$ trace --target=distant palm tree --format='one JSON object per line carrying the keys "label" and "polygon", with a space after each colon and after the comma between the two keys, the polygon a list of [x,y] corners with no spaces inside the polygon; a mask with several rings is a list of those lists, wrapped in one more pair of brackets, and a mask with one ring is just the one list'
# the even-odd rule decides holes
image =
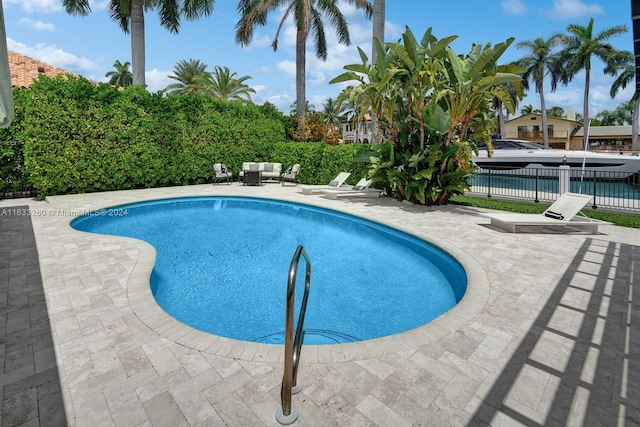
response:
{"label": "distant palm tree", "polygon": [[[563,68],[565,72],[563,79],[566,82],[570,81],[576,74],[583,70],[585,71],[585,82],[583,108],[583,122],[585,127],[589,125],[589,110],[588,106],[591,66],[591,60],[592,56],[599,58],[607,67],[613,65],[620,54],[614,47],[606,41],[612,37],[627,32],[627,27],[624,25],[613,26],[595,34],[593,28],[594,20],[592,17],[586,27],[575,24],[570,24],[567,28],[568,35],[563,36],[562,42],[565,46],[561,53],[565,65]],[[584,132],[584,146],[588,148],[588,132]]]}
{"label": "distant palm tree", "polygon": [[[211,14],[215,0],[109,0],[109,14],[112,20],[116,21],[125,34],[131,33],[132,66],[133,70],[133,84],[145,84],[145,45],[144,22],[144,11],[157,7],[161,25],[170,32],[177,34],[180,26],[180,18],[182,14],[188,20],[194,20],[202,16],[207,16]],[[62,5],[68,14],[83,16],[88,15],[91,11],[90,0],[62,0]]]}
{"label": "distant palm tree", "polygon": [[[338,7],[338,0],[240,0],[238,7],[241,17],[236,26],[236,42],[243,46],[247,45],[251,42],[255,27],[266,25],[268,13],[283,7],[284,12],[279,24],[272,46],[277,51],[279,33],[287,18],[291,16],[294,20],[296,27],[296,98],[298,125],[303,126],[305,114],[306,96],[306,44],[309,33],[314,38],[316,56],[324,61],[327,57],[327,44],[323,20],[323,15],[336,32],[339,42],[346,45],[351,44],[346,19]],[[371,4],[366,0],[344,0],[349,4],[366,11],[368,17],[371,17],[372,11]]]}
{"label": "distant palm tree", "polygon": [[109,77],[109,84],[119,87],[124,87],[132,85],[133,80],[131,71],[129,69],[131,63],[127,61],[121,64],[120,60],[116,60],[113,65],[115,69],[106,73],[104,77]]}
{"label": "distant palm tree", "polygon": [[528,105],[524,105],[520,110],[521,115],[525,115],[535,113],[539,113],[540,111],[539,109],[535,109],[534,110],[533,105],[529,104]]}
{"label": "distant palm tree", "polygon": [[[305,109],[305,115],[308,113],[312,113],[316,111],[315,106],[316,105],[310,104],[308,100],[305,101],[305,106],[304,111]],[[291,110],[290,114],[293,115],[297,114],[298,109],[297,106],[297,101],[293,101],[295,102],[290,106]]]}
{"label": "distant palm tree", "polygon": [[528,55],[516,61],[516,64],[521,66],[526,70],[522,76],[525,89],[529,88],[529,81],[533,82],[536,91],[540,97],[540,109],[542,122],[544,147],[549,147],[549,142],[544,95],[544,79],[549,76],[551,85],[551,92],[555,91],[561,74],[561,68],[560,55],[554,52],[554,48],[560,44],[562,35],[558,34],[553,34],[547,39],[537,38],[531,41],[524,41],[517,44],[517,48],[525,49],[529,52]]}
{"label": "distant palm tree", "polygon": [[548,116],[561,118],[559,117],[564,117],[565,113],[563,108],[558,106],[554,106],[546,110],[547,117]]}
{"label": "distant palm tree", "polygon": [[336,132],[341,126],[340,107],[334,98],[328,98],[323,105],[322,114],[324,121],[328,128],[329,132]]}
{"label": "distant palm tree", "polygon": [[201,91],[206,88],[208,82],[211,77],[211,73],[206,71],[207,65],[198,60],[190,59],[179,61],[174,68],[173,75],[168,76],[168,77],[177,81],[177,83],[169,84],[164,90],[170,93],[185,94],[187,93]]}
{"label": "distant palm tree", "polygon": [[[610,74],[617,76],[612,85],[610,90],[610,94],[613,99],[621,89],[625,89],[627,85],[635,83],[636,74],[634,53],[627,51],[620,51],[618,60],[606,67],[604,71],[606,74]],[[636,90],[632,97],[633,105],[632,118],[631,122],[632,126],[632,150],[633,154],[638,154],[638,143],[640,104],[640,96]]]}
{"label": "distant palm tree", "polygon": [[252,78],[249,76],[243,76],[237,79],[235,72],[231,73],[228,67],[224,67],[216,66],[213,72],[205,84],[205,91],[215,98],[223,101],[234,100],[242,100],[251,101],[250,93],[255,93],[254,89],[243,82]]}

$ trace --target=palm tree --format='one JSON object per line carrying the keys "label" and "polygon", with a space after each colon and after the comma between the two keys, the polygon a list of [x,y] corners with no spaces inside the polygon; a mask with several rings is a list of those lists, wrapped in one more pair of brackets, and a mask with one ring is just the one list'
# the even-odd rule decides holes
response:
{"label": "palm tree", "polygon": [[[627,85],[635,82],[636,75],[634,54],[629,51],[621,51],[617,63],[611,64],[605,68],[604,72],[611,75],[617,76],[610,89],[610,94],[613,99],[621,89],[625,89]],[[632,121],[631,119],[632,129],[632,154],[638,155],[638,141],[640,105],[640,96],[636,90],[632,98],[633,104]]]}
{"label": "palm tree", "polygon": [[549,148],[549,141],[547,125],[547,120],[544,96],[544,79],[548,76],[551,80],[551,91],[554,92],[561,75],[560,59],[560,55],[554,51],[554,48],[561,43],[562,37],[560,34],[553,34],[546,40],[540,37],[530,41],[519,42],[516,47],[520,49],[526,49],[528,54],[515,62],[526,70],[522,75],[524,88],[529,89],[529,81],[533,82],[536,91],[540,97],[540,108],[543,131],[543,139],[545,147]]}
{"label": "palm tree", "polygon": [[169,85],[164,90],[170,93],[184,94],[192,92],[202,91],[207,87],[207,83],[211,77],[211,73],[206,71],[207,65],[198,60],[190,59],[179,61],[174,68],[173,75],[168,76],[168,77],[177,81],[178,82]]}
{"label": "palm tree", "polygon": [[231,73],[228,67],[224,67],[216,66],[213,72],[205,84],[205,88],[206,92],[215,98],[223,101],[234,100],[240,100],[251,101],[250,93],[255,93],[254,89],[243,82],[252,78],[249,76],[243,76],[237,79],[235,72]]}
{"label": "palm tree", "polygon": [[533,108],[533,105],[529,104],[528,105],[524,105],[520,110],[520,114],[523,115],[531,114],[534,113],[538,113],[541,111]]}
{"label": "palm tree", "polygon": [[[372,47],[372,64],[375,64],[377,59],[377,52],[375,39],[378,39],[381,44],[384,44],[385,20],[386,9],[385,0],[374,0],[373,13],[373,24]],[[378,118],[375,113],[371,113],[372,138],[372,142],[377,143],[377,130],[378,126],[377,124]]]}
{"label": "palm tree", "polygon": [[[267,14],[283,6],[284,12],[272,43],[273,50],[277,50],[279,33],[284,23],[289,16],[293,17],[296,27],[296,101],[298,121],[299,126],[303,126],[305,113],[306,86],[305,82],[306,70],[306,44],[309,33],[313,37],[316,50],[316,56],[324,61],[327,57],[327,44],[323,20],[323,14],[336,32],[340,43],[350,45],[350,40],[348,27],[344,16],[338,7],[337,0],[240,0],[238,7],[241,17],[236,26],[236,42],[245,47],[251,42],[255,26],[264,26],[267,21]],[[357,9],[365,10],[367,16],[371,17],[372,11],[371,4],[366,0],[346,0],[348,4],[355,5]]]}
{"label": "palm tree", "polygon": [[[384,44],[385,18],[385,0],[374,0],[373,13],[373,39],[377,38],[380,42]],[[372,63],[375,64],[377,56],[376,48],[375,47],[375,43],[372,42]]]}
{"label": "palm tree", "polygon": [[[599,58],[607,67],[615,64],[616,58],[618,60],[620,53],[606,41],[614,36],[627,32],[627,27],[623,25],[616,26],[608,28],[595,35],[593,29],[594,20],[592,17],[586,27],[576,24],[570,24],[567,28],[568,35],[562,37],[562,42],[565,46],[561,54],[565,65],[564,69],[566,74],[562,79],[566,82],[570,81],[576,74],[583,70],[585,71],[585,83],[583,107],[583,122],[585,127],[589,127],[589,111],[588,106],[591,64],[591,60],[592,56]],[[584,146],[588,148],[588,132],[584,132]]]}
{"label": "palm tree", "polygon": [[[180,17],[184,16],[187,20],[194,20],[202,16],[209,16],[213,10],[215,0],[114,0],[109,0],[110,17],[116,21],[125,34],[131,33],[131,48],[132,54],[133,84],[145,84],[145,45],[144,22],[144,10],[158,7],[158,12],[162,26],[172,33],[177,34],[180,26]],[[69,14],[81,16],[87,16],[91,11],[90,4],[92,0],[62,0],[62,5]]]}
{"label": "palm tree", "polygon": [[563,108],[558,106],[554,106],[546,110],[546,112],[547,116],[554,117],[560,117],[558,118],[564,117],[565,113]]}
{"label": "palm tree", "polygon": [[129,69],[131,63],[127,61],[121,64],[120,60],[116,60],[113,65],[115,69],[106,73],[104,77],[109,77],[109,84],[114,86],[123,87],[130,86],[133,80],[131,71]]}
{"label": "palm tree", "polygon": [[327,127],[329,132],[336,132],[341,126],[340,106],[334,98],[329,98],[323,103],[322,116]]}

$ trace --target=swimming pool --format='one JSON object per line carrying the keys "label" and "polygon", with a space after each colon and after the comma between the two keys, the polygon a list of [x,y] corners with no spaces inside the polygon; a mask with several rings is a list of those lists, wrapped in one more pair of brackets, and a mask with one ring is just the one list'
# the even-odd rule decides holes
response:
{"label": "swimming pool", "polygon": [[[173,317],[197,329],[230,338],[267,343],[281,343],[284,329],[284,309],[287,274],[292,255],[299,244],[304,246],[312,261],[311,289],[305,324],[307,345],[354,341],[391,335],[421,326],[452,308],[466,292],[467,276],[460,263],[445,252],[427,242],[385,226],[342,213],[310,206],[266,199],[239,197],[191,197],[152,201],[119,206],[108,211],[121,213],[115,216],[83,216],[73,221],[72,226],[77,230],[138,238],[152,244],[158,253],[150,284],[157,303]],[[298,304],[301,299],[304,273],[298,279]]]}

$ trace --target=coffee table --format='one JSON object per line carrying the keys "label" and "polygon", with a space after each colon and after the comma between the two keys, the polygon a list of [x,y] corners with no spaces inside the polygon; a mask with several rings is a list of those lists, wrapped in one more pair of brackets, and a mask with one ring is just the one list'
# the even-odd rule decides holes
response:
{"label": "coffee table", "polygon": [[243,173],[243,185],[261,186],[262,180],[262,171],[256,170],[244,170]]}

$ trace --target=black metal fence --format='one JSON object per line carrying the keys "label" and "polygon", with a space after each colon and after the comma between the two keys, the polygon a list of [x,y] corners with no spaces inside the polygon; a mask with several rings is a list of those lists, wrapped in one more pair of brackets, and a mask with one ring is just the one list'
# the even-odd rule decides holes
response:
{"label": "black metal fence", "polygon": [[[466,194],[515,200],[539,202],[553,202],[560,196],[563,184],[561,179],[562,171],[556,167],[506,170],[495,170],[481,169],[473,176],[471,189]],[[591,207],[640,213],[640,173],[631,174],[618,172],[598,171],[587,170],[583,172],[579,170],[573,170],[565,171],[568,181],[564,191],[593,195]]]}

